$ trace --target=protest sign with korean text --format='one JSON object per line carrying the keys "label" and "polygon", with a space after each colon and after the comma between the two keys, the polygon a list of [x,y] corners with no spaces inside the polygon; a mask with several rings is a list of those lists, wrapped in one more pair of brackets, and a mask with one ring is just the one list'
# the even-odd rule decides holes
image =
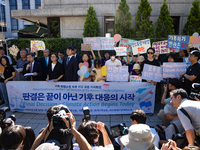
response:
{"label": "protest sign with korean text", "polygon": [[13,46],[9,48],[9,51],[11,55],[16,56],[17,56],[17,54],[19,51],[18,47],[14,45],[11,45]]}
{"label": "protest sign with korean text", "polygon": [[100,42],[101,41],[100,37],[85,37],[87,38],[83,38],[84,45],[85,44],[92,44],[92,49],[95,50],[100,50],[101,47]]}
{"label": "protest sign with korean text", "polygon": [[126,56],[127,55],[126,51],[127,53],[127,48],[125,47],[114,47],[114,49],[116,52],[116,56]]}
{"label": "protest sign with korean text", "polygon": [[121,38],[119,45],[119,47],[127,47],[127,52],[131,52],[132,50],[132,49],[131,45],[138,40],[134,40],[123,38]]}
{"label": "protest sign with korean text", "polygon": [[163,78],[179,78],[181,73],[185,73],[186,71],[186,67],[187,67],[186,63],[174,63],[166,62],[168,63],[163,63]]}
{"label": "protest sign with korean text", "polygon": [[142,82],[141,76],[134,75],[130,75],[130,82]]}
{"label": "protest sign with korean text", "polygon": [[151,65],[145,64],[144,65],[142,76],[142,79],[148,80],[152,80],[158,82],[159,82],[163,79],[162,76],[162,67],[155,66]]}
{"label": "protest sign with korean text", "polygon": [[35,52],[41,50],[45,50],[45,43],[42,41],[35,40],[31,40],[31,52]]}
{"label": "protest sign with korean text", "polygon": [[168,43],[166,39],[165,41],[161,41],[152,43],[152,47],[155,49],[155,53],[162,54],[170,53],[169,52],[169,48],[167,48],[167,43]]}
{"label": "protest sign with korean text", "polygon": [[167,47],[170,48],[178,49],[182,49],[186,50],[187,45],[188,47],[190,36],[186,35],[168,35],[168,43]]}
{"label": "protest sign with korean text", "polygon": [[81,44],[81,51],[91,51],[92,45],[93,44]]}
{"label": "protest sign with korean text", "polygon": [[145,51],[150,47],[151,47],[150,39],[144,39],[146,40],[137,41],[133,43],[132,43],[131,47],[132,45],[132,49],[133,55],[137,55],[138,53],[142,54],[147,52]]}
{"label": "protest sign with korean text", "polygon": [[115,42],[113,37],[101,37],[100,46],[101,44],[100,50],[114,50],[114,48]]}
{"label": "protest sign with korean text", "polygon": [[67,106],[73,114],[81,115],[83,114],[82,109],[84,107],[89,107],[91,115],[96,115],[123,114],[130,114],[137,109],[141,109],[145,111],[145,113],[154,113],[155,93],[155,88],[152,84],[146,83],[138,83],[128,82],[124,83],[110,82],[58,82],[33,81],[30,85],[30,81],[20,81],[20,85],[18,81],[9,81],[6,85],[8,93],[9,102],[11,111],[27,112],[32,113],[37,113],[46,114],[48,108],[57,105],[62,104]]}
{"label": "protest sign with korean text", "polygon": [[128,81],[129,74],[128,71],[128,66],[117,66],[119,67],[113,66],[107,66],[107,75],[106,80],[109,81]]}

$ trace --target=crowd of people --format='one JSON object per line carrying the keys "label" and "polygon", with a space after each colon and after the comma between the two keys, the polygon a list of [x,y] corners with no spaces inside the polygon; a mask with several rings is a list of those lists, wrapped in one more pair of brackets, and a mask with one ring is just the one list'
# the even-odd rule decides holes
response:
{"label": "crowd of people", "polygon": [[[195,100],[189,100],[189,96],[193,83],[200,83],[200,65],[198,62],[200,58],[200,51],[196,48],[191,48],[187,47],[187,50],[179,50],[179,57],[173,52],[163,56],[155,53],[155,49],[151,47],[147,49],[147,55],[142,55],[138,54],[135,58],[132,53],[127,53],[127,60],[117,56],[115,51],[105,51],[102,58],[100,51],[98,51],[98,60],[92,50],[88,53],[83,53],[82,56],[77,54],[77,48],[74,46],[68,46],[65,51],[61,50],[50,55],[50,51],[47,49],[43,51],[43,57],[38,58],[38,52],[32,54],[25,49],[20,50],[20,58],[12,62],[11,58],[5,54],[4,48],[0,46],[0,64],[5,68],[4,73],[0,72],[0,87],[1,103],[5,102],[5,106],[9,107],[8,97],[6,87],[6,83],[13,80],[17,72],[20,81],[39,81],[56,82],[60,81],[87,82],[106,82],[106,76],[101,76],[101,70],[102,66],[128,66],[129,75],[136,75],[141,76],[145,64],[160,66],[165,62],[183,62],[183,57],[189,56],[190,65],[186,72],[180,74],[180,78],[167,79],[165,84],[160,83],[150,80],[141,80],[147,82],[156,85],[156,93],[162,92],[161,96],[156,97],[161,103],[162,110],[157,114],[158,118],[162,120],[163,124],[153,128],[145,124],[147,117],[143,110],[135,110],[130,117],[131,125],[128,130],[128,134],[114,140],[105,123],[88,120],[80,124],[76,131],[75,124],[75,118],[68,108],[64,108],[66,117],[61,119],[62,127],[57,127],[53,119],[53,115],[64,109],[62,105],[50,107],[47,111],[48,124],[46,128],[41,130],[41,132],[37,138],[31,128],[13,124],[2,131],[0,141],[1,145],[3,149],[39,149],[67,149],[84,150],[91,149],[96,150],[101,149],[142,150],[152,150],[160,148],[163,150],[177,150],[186,146],[192,149],[195,145],[200,147],[200,111],[199,99],[195,96]],[[80,63],[88,62],[89,77],[81,79],[77,72],[80,68]],[[77,144],[72,143],[72,137],[75,137]],[[32,76],[26,76],[27,73],[32,73]],[[15,69],[12,64],[16,64]]]}

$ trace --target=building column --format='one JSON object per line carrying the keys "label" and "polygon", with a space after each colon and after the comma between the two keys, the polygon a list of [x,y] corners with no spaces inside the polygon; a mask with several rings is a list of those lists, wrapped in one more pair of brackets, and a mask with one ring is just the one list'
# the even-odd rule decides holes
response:
{"label": "building column", "polygon": [[8,35],[5,37],[11,37],[12,36],[11,31],[11,18],[10,5],[9,0],[5,1],[6,5],[5,6],[5,13],[7,28],[7,32],[4,34]]}
{"label": "building column", "polygon": [[[24,28],[24,26],[23,21],[19,20],[18,21],[18,30],[20,30]],[[22,0],[17,0],[17,8],[18,10],[22,10]]]}
{"label": "building column", "polygon": [[35,9],[35,0],[30,0],[30,9]]}

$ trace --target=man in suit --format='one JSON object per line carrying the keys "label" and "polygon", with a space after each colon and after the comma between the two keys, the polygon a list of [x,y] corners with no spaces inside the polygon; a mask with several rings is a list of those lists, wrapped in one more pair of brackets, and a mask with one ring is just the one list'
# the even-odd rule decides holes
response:
{"label": "man in suit", "polygon": [[47,72],[49,64],[51,64],[52,61],[51,60],[49,56],[49,50],[47,49],[46,48],[43,52],[43,56],[45,57],[42,57],[38,60],[42,67],[43,74],[41,78],[43,82],[44,81],[45,81],[47,77]]}
{"label": "man in suit", "polygon": [[33,53],[28,53],[27,55],[27,59],[29,62],[25,64],[24,65],[23,71],[22,73],[24,74],[29,73],[33,73],[33,75],[31,76],[27,76],[26,80],[29,81],[39,81],[42,75],[42,68],[40,63],[35,61],[34,59],[35,57]]}
{"label": "man in suit", "polygon": [[73,55],[74,48],[72,46],[68,46],[66,52],[68,57],[63,60],[64,74],[64,80],[67,81],[77,81],[78,79],[77,70],[78,72],[78,61]]}
{"label": "man in suit", "polygon": [[72,54],[78,61],[80,64],[82,57],[81,56],[77,54],[77,47],[75,46],[73,46],[74,51],[72,51]]}

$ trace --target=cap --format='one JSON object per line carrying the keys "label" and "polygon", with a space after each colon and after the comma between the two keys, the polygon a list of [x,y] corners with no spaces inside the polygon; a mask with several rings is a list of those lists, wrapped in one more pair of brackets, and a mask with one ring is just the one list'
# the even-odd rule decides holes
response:
{"label": "cap", "polygon": [[136,63],[135,65],[134,63],[133,70],[136,69],[140,70],[140,65]]}
{"label": "cap", "polygon": [[192,51],[190,54],[194,55],[199,58],[197,59],[200,59],[200,51],[196,50]]}

